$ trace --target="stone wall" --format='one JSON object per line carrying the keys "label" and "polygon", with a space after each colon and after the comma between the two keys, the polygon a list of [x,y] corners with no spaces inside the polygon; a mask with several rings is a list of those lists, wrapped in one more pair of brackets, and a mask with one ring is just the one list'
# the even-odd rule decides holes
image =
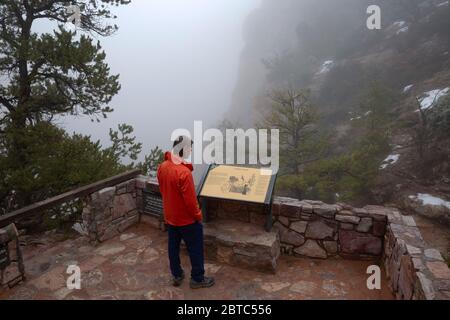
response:
{"label": "stone wall", "polygon": [[82,215],[83,223],[83,229],[91,242],[103,242],[116,236],[132,225],[142,220],[162,230],[165,230],[163,219],[140,214],[143,212],[143,190],[145,188],[159,192],[159,187],[156,181],[152,180],[145,176],[140,175],[136,178],[119,184],[113,187],[106,188],[92,194],[84,199],[85,202]]}
{"label": "stone wall", "polygon": [[[158,182],[155,178],[150,178],[142,175],[136,178],[137,200],[137,204],[138,210],[141,214],[144,210],[143,205],[142,190],[145,189],[160,193]],[[164,221],[163,216],[159,217],[143,214],[140,215],[140,220],[157,228],[163,231],[167,230]]]}
{"label": "stone wall", "polygon": [[388,278],[391,289],[398,299],[408,300],[413,299],[425,300],[444,299],[450,299],[450,270],[438,250],[428,247],[415,223],[413,217],[400,215],[400,212],[394,210],[388,217],[389,221],[385,238],[383,257],[384,268]]}
{"label": "stone wall", "polygon": [[[300,200],[275,196],[272,207],[273,228],[279,231],[281,242],[282,252],[285,254],[325,259],[330,257],[341,256],[346,258],[367,259],[373,259],[381,256],[387,221],[387,214],[389,210],[383,207],[369,206],[361,209],[342,204],[331,205],[318,201]],[[266,218],[261,205],[249,204],[223,200],[207,200],[207,214],[211,220],[218,219],[236,220],[257,225],[263,228],[266,222]]]}
{"label": "stone wall", "polygon": [[132,225],[138,222],[139,218],[139,213],[137,205],[138,191],[136,187],[136,179],[133,179],[119,184],[113,187],[106,188],[92,194],[86,198],[84,208],[82,214],[83,224],[83,228],[92,242],[102,242],[118,235]]}
{"label": "stone wall", "polygon": [[367,206],[363,208],[353,208],[344,204],[329,205],[319,201],[298,200],[289,198],[276,197],[273,204],[274,228],[279,229],[283,253],[291,255],[325,259],[338,256],[354,259],[373,259],[381,256],[385,231],[387,222],[387,208],[375,206]]}
{"label": "stone wall", "polygon": [[204,205],[206,205],[206,212],[209,220],[213,221],[216,219],[226,219],[239,221],[253,224],[264,228],[266,221],[266,216],[263,211],[263,205],[257,204],[249,204],[241,202],[236,201],[224,200],[216,200],[208,199]]}
{"label": "stone wall", "polygon": [[[392,290],[398,299],[450,299],[450,270],[437,250],[429,247],[423,239],[412,217],[403,215],[396,209],[377,206],[366,206],[362,208],[354,208],[342,203],[330,205],[319,201],[299,200],[275,196],[272,207],[273,221],[273,231],[278,232],[281,243],[281,253],[302,257],[319,258],[323,259],[337,257],[356,259],[381,259]],[[147,188],[159,192],[158,183],[143,175],[113,187],[106,188],[92,194],[86,198],[83,213],[83,225],[90,240],[94,242],[101,242],[116,236],[130,226],[142,220],[164,230],[164,223],[162,219],[141,214],[143,210],[142,189]],[[244,223],[263,230],[266,222],[266,216],[260,205],[241,203],[223,200],[210,200],[205,203],[210,220],[223,219]]]}
{"label": "stone wall", "polygon": [[[329,205],[319,201],[299,200],[275,196],[272,208],[274,230],[279,230],[284,253],[300,255],[317,258],[325,258],[340,255],[349,258],[372,258],[381,256],[383,239],[387,220],[386,215],[387,209],[383,207],[368,206],[362,209],[352,208],[345,204]],[[263,205],[242,203],[237,201],[208,199],[205,203],[207,215],[210,221],[224,219],[244,222],[264,228],[266,223],[266,215],[263,209]],[[156,181],[147,182],[147,187],[155,191],[160,191]],[[321,250],[314,252],[316,247],[315,242],[327,252],[326,257]],[[293,251],[302,245],[307,245],[302,249],[298,249],[301,254]],[[343,239],[343,247],[339,246],[339,239]],[[146,185],[144,180],[142,186]]]}

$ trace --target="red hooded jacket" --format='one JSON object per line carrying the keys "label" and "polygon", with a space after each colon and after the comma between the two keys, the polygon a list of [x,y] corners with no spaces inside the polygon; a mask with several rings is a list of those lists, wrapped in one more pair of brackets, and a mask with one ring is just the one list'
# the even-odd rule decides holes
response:
{"label": "red hooded jacket", "polygon": [[157,175],[160,191],[162,196],[165,222],[170,225],[175,226],[185,226],[202,220],[202,213],[198,205],[194,182],[192,174],[193,168],[192,164],[186,163],[177,156],[178,164],[174,163],[173,159],[174,155],[170,152],[165,152],[165,161],[158,167]]}

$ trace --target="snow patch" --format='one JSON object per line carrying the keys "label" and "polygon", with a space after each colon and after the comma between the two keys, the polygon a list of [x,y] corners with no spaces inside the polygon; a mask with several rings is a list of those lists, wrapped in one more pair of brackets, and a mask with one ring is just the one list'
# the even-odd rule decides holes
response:
{"label": "snow patch", "polygon": [[409,27],[407,26],[405,27],[404,27],[398,30],[396,33],[398,36],[400,33],[404,33],[408,31],[409,29]]}
{"label": "snow patch", "polygon": [[332,60],[326,60],[322,65],[320,71],[316,74],[322,74],[326,73],[330,71],[334,64],[334,61]]}
{"label": "snow patch", "polygon": [[382,163],[380,167],[380,169],[384,169],[388,166],[396,163],[399,159],[400,155],[398,154],[391,154],[393,155],[389,155]]}
{"label": "snow patch", "polygon": [[406,21],[395,21],[389,29],[394,32],[395,30],[396,35],[407,32],[409,30],[409,26],[408,26]]}
{"label": "snow patch", "polygon": [[449,5],[449,1],[444,1],[444,2],[437,4],[436,7],[440,7]]}
{"label": "snow patch", "polygon": [[77,222],[72,226],[72,230],[73,229],[77,232],[83,235],[87,235],[87,231],[86,230],[82,224],[78,222]]}
{"label": "snow patch", "polygon": [[434,196],[427,194],[418,193],[416,196],[412,195],[409,196],[409,198],[415,200],[419,200],[423,205],[442,206],[447,207],[445,208],[450,209],[450,202]]}
{"label": "snow patch", "polygon": [[426,110],[433,107],[439,99],[448,94],[450,90],[450,87],[448,87],[444,89],[437,89],[429,91],[424,93],[424,97],[423,98],[419,100],[422,110]]}
{"label": "snow patch", "polygon": [[414,85],[412,84],[410,85],[408,85],[404,87],[403,92],[404,93],[408,92]]}
{"label": "snow patch", "polygon": [[393,26],[400,28],[401,28],[407,23],[404,21],[397,21],[393,23]]}
{"label": "snow patch", "polygon": [[368,116],[373,112],[370,110],[365,113],[364,114],[364,115],[351,118],[350,117],[350,121],[359,120],[363,117],[367,117]]}

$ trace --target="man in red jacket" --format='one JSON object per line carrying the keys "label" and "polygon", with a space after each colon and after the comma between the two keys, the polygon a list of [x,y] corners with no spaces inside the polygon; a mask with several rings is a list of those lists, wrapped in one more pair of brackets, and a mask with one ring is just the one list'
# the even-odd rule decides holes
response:
{"label": "man in red jacket", "polygon": [[180,136],[173,144],[173,152],[165,152],[165,160],[158,168],[157,176],[162,197],[164,212],[164,216],[168,231],[168,251],[170,263],[170,267],[173,278],[173,286],[179,286],[184,278],[184,273],[181,266],[179,254],[181,239],[185,242],[190,258],[192,268],[191,273],[190,288],[197,288],[209,287],[214,285],[214,278],[204,276],[203,234],[202,217],[202,213],[198,205],[192,173],[193,167],[191,163],[187,163],[182,159],[189,157],[191,151],[192,141],[188,138],[184,136]]}

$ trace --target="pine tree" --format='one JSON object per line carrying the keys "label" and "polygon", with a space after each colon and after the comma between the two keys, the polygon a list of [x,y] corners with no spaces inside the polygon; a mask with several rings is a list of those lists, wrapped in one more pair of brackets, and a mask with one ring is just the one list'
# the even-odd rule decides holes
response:
{"label": "pine tree", "polygon": [[[123,0],[91,0],[77,1],[37,0],[0,0],[0,134],[8,134],[8,150],[2,149],[1,153],[8,156],[8,162],[13,167],[7,168],[18,173],[22,167],[29,167],[31,159],[26,152],[30,147],[22,137],[27,136],[28,127],[43,122],[51,122],[56,116],[69,115],[87,115],[97,121],[112,111],[110,104],[112,97],[120,91],[119,76],[110,74],[110,69],[105,60],[106,55],[98,41],[94,41],[91,35],[110,36],[117,30],[117,25],[107,25],[107,20],[115,18],[110,10],[111,6],[125,5],[131,1]],[[79,7],[81,14],[81,19],[78,31],[79,35],[75,32],[65,30],[63,26],[71,14],[67,9],[70,5]],[[35,24],[43,20],[58,22],[58,28],[52,32],[38,34],[34,29]],[[30,193],[17,194],[17,200],[21,206],[33,202]]]}
{"label": "pine tree", "polygon": [[316,126],[317,114],[316,110],[311,103],[310,94],[310,90],[298,90],[289,89],[285,90],[275,90],[269,95],[272,105],[269,111],[264,117],[260,125],[261,127],[279,129],[280,131],[280,161],[283,172],[298,175],[301,171],[301,167],[305,164],[317,159],[323,148],[323,142]]}

